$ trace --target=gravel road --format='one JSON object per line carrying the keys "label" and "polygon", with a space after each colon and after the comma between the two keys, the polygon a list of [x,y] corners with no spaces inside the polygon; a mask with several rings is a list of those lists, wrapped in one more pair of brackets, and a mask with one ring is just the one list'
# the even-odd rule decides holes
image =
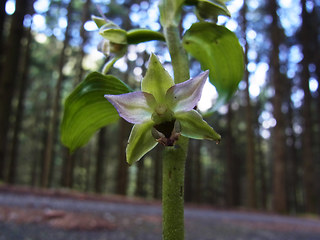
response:
{"label": "gravel road", "polygon": [[[0,192],[0,207],[8,209],[27,209],[31,211],[30,216],[38,211],[61,211],[73,213],[90,215],[93,219],[98,216],[100,219],[104,219],[115,227],[107,229],[68,229],[53,227],[40,221],[36,222],[21,222],[6,220],[2,220],[0,211],[0,240],[94,240],[161,240],[161,208],[160,204],[154,203],[150,204],[141,202],[137,203],[131,202],[123,202],[82,199],[67,197],[46,196],[26,193],[4,192]],[[186,240],[320,240],[320,220],[282,216],[272,214],[252,213],[236,211],[227,211],[190,207],[186,207],[185,212]]]}

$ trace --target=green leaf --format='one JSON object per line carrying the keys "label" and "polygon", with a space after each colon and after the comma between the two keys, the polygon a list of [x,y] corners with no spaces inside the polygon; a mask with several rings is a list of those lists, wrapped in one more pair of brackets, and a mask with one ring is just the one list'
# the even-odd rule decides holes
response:
{"label": "green leaf", "polygon": [[86,144],[95,132],[102,127],[103,127],[118,120],[119,116],[116,110],[111,103],[110,103],[104,98],[104,94],[123,94],[131,91],[128,86],[118,79],[110,75],[103,75],[97,72],[94,72],[89,74],[83,82],[77,86],[77,87],[67,98],[64,105],[64,112],[61,127],[61,140],[63,144],[69,148],[71,152]]}
{"label": "green leaf", "polygon": [[209,0],[211,1],[205,0],[200,0],[198,3],[197,7],[197,11],[200,16],[205,19],[212,19],[216,20],[219,15],[222,15],[230,17],[231,15],[223,1],[215,0]]}
{"label": "green leaf", "polygon": [[222,15],[230,17],[231,15],[225,4],[226,0],[186,0],[186,4],[189,5],[195,5],[196,7],[197,12],[200,17],[200,18],[207,19],[212,19],[216,21],[218,16]]}
{"label": "green leaf", "polygon": [[207,122],[203,120],[202,116],[196,111],[194,110],[190,110],[192,111],[184,112],[179,112],[175,113],[175,115],[176,119],[180,122],[181,128],[181,135],[185,136],[186,137],[197,139],[206,139],[210,140],[219,141],[221,140],[221,136],[217,133],[215,131]]}
{"label": "green leaf", "polygon": [[157,145],[157,141],[154,138],[151,133],[151,129],[153,128],[154,123],[151,121],[140,124],[135,124],[132,129],[131,134],[130,134],[127,147],[126,152],[127,161],[130,165],[137,161],[139,161],[143,156]]}
{"label": "green leaf", "polygon": [[242,79],[244,71],[244,65],[243,50],[235,34],[226,28],[212,23],[204,22],[200,22],[192,25],[190,29],[186,33],[183,38],[183,45],[186,50],[201,63],[202,69],[205,70],[209,69],[209,81],[215,86],[219,96],[215,108],[216,109],[228,101],[236,91],[239,83]]}

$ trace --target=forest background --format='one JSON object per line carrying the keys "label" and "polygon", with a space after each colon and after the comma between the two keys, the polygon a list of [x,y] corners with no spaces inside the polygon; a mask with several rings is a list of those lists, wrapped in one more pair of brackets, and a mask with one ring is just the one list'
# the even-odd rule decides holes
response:
{"label": "forest background", "polygon": [[[255,0],[239,1],[233,0],[228,5],[232,18],[219,17],[218,22],[236,33],[244,50],[247,67],[238,91],[229,104],[222,107],[212,115],[207,115],[206,119],[222,137],[220,145],[207,141],[191,140],[186,168],[185,201],[229,208],[242,207],[294,214],[310,213],[320,214],[320,79],[320,0]],[[157,1],[131,0],[1,0],[0,16],[0,184],[22,185],[46,188],[68,188],[80,191],[143,197],[149,199],[161,198],[161,146],[156,148],[135,165],[129,167],[125,160],[125,148],[131,125],[121,120],[100,130],[88,144],[71,155],[61,143],[59,129],[63,111],[63,101],[76,85],[91,71],[99,71],[107,59],[96,50],[101,38],[91,18],[91,14],[98,15],[97,4],[108,18],[127,30],[138,27],[161,31],[158,21]],[[164,43],[150,42],[129,47],[126,56],[117,62],[113,70],[119,78],[138,90],[150,53],[155,53],[168,71],[172,73],[169,54]],[[213,86],[207,83],[198,109],[205,114],[214,104],[217,94]],[[181,24],[181,34],[196,20],[191,8],[185,7],[185,19]],[[200,65],[193,61],[190,67],[192,77],[200,72]]]}

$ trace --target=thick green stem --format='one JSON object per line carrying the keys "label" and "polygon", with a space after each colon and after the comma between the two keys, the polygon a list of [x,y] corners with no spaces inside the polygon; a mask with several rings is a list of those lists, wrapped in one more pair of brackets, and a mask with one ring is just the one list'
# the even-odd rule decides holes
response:
{"label": "thick green stem", "polygon": [[181,137],[178,142],[174,147],[167,147],[164,154],[163,165],[162,205],[163,209],[163,240],[184,240],[184,183],[185,163],[186,155],[188,144],[188,138]]}
{"label": "thick green stem", "polygon": [[[163,215],[163,240],[184,240],[184,186],[185,164],[188,147],[188,139],[181,136],[175,147],[166,147],[164,154],[163,165],[163,188],[162,193]],[[180,83],[188,79],[189,79],[189,64],[187,56],[182,46],[178,28],[174,26],[164,27],[164,33],[171,57],[172,64],[174,72],[174,77],[175,83]]]}
{"label": "thick green stem", "polygon": [[174,26],[164,27],[164,33],[169,50],[171,58],[173,68],[174,72],[174,77],[175,83],[180,83],[189,79],[190,75],[189,74],[189,63],[187,55],[181,43],[181,41],[178,28]]}

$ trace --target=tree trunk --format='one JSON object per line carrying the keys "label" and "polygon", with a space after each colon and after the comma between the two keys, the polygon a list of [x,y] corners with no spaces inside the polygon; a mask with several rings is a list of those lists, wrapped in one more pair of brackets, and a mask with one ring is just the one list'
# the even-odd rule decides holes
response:
{"label": "tree trunk", "polygon": [[275,93],[273,101],[274,117],[277,123],[274,129],[273,144],[273,149],[274,154],[273,163],[273,207],[275,211],[279,213],[283,213],[287,212],[286,199],[286,179],[285,174],[286,166],[286,160],[285,151],[286,147],[285,142],[286,142],[285,131],[285,120],[284,116],[282,112],[282,107],[283,101],[282,97],[284,93],[283,79],[281,79],[280,67],[279,54],[280,38],[282,35],[282,33],[278,26],[277,4],[276,0],[269,0],[269,12],[272,16],[273,20],[270,27],[272,47],[270,59],[273,59],[270,62],[270,76],[274,87]]}
{"label": "tree trunk", "polygon": [[146,197],[145,185],[145,181],[144,177],[145,173],[144,159],[143,158],[138,162],[137,163],[137,173],[136,186],[135,195],[141,197]]}
{"label": "tree trunk", "polygon": [[[267,208],[268,194],[268,174],[267,161],[267,156],[266,156],[263,151],[263,147],[267,144],[266,143],[262,141],[262,138],[260,134],[255,137],[256,155],[256,173],[258,185],[256,185],[257,187],[257,208],[262,208],[260,209],[266,210]],[[259,116],[261,112],[261,102],[259,99],[258,101],[253,108],[253,112],[255,116],[253,119],[253,126],[255,129],[259,129],[260,125],[260,124],[259,120],[257,116]]]}
{"label": "tree trunk", "polygon": [[194,150],[192,142],[195,140],[191,139],[190,138],[188,152],[186,161],[185,178],[185,192],[184,197],[186,202],[190,202],[193,200],[194,188],[194,167],[193,150]]}
{"label": "tree trunk", "polygon": [[[91,168],[92,166],[91,161],[91,157],[89,157],[93,154],[88,154],[84,163],[86,169],[85,186],[85,190],[86,192],[90,191],[91,187],[90,189],[91,183],[91,178],[90,178],[92,173],[91,172]],[[103,188],[101,188],[102,190],[103,192]]]}
{"label": "tree trunk", "polygon": [[52,116],[49,123],[49,129],[48,136],[46,144],[46,149],[45,153],[44,160],[42,175],[42,187],[49,187],[49,176],[51,168],[53,161],[53,150],[56,138],[57,124],[59,116],[60,99],[62,82],[64,81],[63,67],[65,63],[66,53],[65,53],[68,46],[70,37],[69,34],[72,11],[72,0],[71,0],[68,6],[67,11],[68,11],[67,18],[68,24],[65,31],[65,38],[63,44],[63,48],[62,48],[58,66],[59,77],[58,77],[55,89],[54,103],[52,109]]}
{"label": "tree trunk", "polygon": [[302,65],[301,80],[302,88],[304,92],[303,117],[303,146],[303,170],[304,172],[303,177],[304,183],[305,197],[306,211],[315,213],[317,206],[315,186],[316,179],[314,175],[315,173],[315,167],[313,157],[313,151],[312,147],[313,141],[312,136],[313,128],[313,124],[311,114],[311,110],[312,98],[309,86],[310,73],[309,70],[309,65],[312,61],[312,56],[313,56],[315,47],[313,42],[312,34],[313,36],[312,24],[312,20],[309,15],[306,9],[306,0],[301,0],[302,14],[302,20],[303,20],[301,32],[301,39],[303,47],[303,53],[304,57],[302,61]]}
{"label": "tree trunk", "polygon": [[121,118],[119,121],[119,136],[118,143],[119,151],[118,149],[119,154],[118,159],[118,165],[116,183],[116,193],[122,195],[126,195],[128,182],[128,165],[126,161],[126,153],[125,148],[126,150],[127,141],[129,133],[128,128],[129,130],[129,125],[126,121]]}
{"label": "tree trunk", "polygon": [[102,128],[99,133],[98,136],[98,146],[96,158],[96,162],[95,181],[95,192],[98,193],[102,193],[104,188],[103,189],[104,184],[103,182],[104,176],[104,172],[106,172],[105,165],[106,149],[109,149],[105,146],[109,146],[107,142],[106,137],[107,130],[106,128]]}
{"label": "tree trunk", "polygon": [[[314,54],[316,66],[316,72],[318,84],[317,95],[317,122],[317,127],[318,131],[316,134],[317,137],[315,146],[320,146],[320,54]],[[316,148],[317,152],[316,159],[317,169],[316,176],[320,176],[320,148]],[[318,201],[320,198],[320,182],[318,181],[316,183],[317,193]],[[320,52],[320,40],[316,40],[316,48],[315,52]],[[320,20],[318,17],[315,22],[316,26],[319,26],[320,26]],[[316,33],[317,37],[318,36],[320,35],[320,28],[318,27]],[[313,9],[314,13],[312,13],[316,16],[319,16],[316,12],[316,8]],[[320,208],[318,211],[320,215]]]}
{"label": "tree trunk", "polygon": [[20,55],[21,44],[20,42],[23,36],[23,22],[24,16],[28,10],[28,1],[16,1],[16,10],[12,17],[10,31],[6,46],[5,58],[6,60],[5,64],[2,67],[2,72],[0,80],[0,180],[4,180],[5,168],[5,156],[7,145],[7,136],[9,125],[9,120],[11,113],[13,93],[16,86],[17,75],[18,71]]}
{"label": "tree trunk", "polygon": [[70,154],[69,150],[66,148],[64,148],[63,151],[63,162],[64,160],[61,179],[61,185],[64,187],[68,188],[72,188],[73,186],[74,169],[75,159],[79,156],[78,152],[76,152],[72,154]]}
{"label": "tree trunk", "polygon": [[9,166],[8,183],[14,184],[16,180],[17,162],[17,156],[19,149],[19,134],[21,130],[22,120],[23,120],[24,108],[25,96],[28,84],[28,80],[30,61],[31,49],[32,35],[30,26],[27,33],[27,43],[25,47],[23,66],[22,73],[20,81],[20,86],[18,96],[18,104],[17,108],[15,121],[14,126],[14,130],[9,160],[10,162]]}
{"label": "tree trunk", "polygon": [[[288,164],[287,168],[288,174],[287,178],[288,184],[288,209],[292,212],[298,213],[298,201],[297,197],[298,193],[298,183],[299,179],[298,168],[298,153],[296,147],[295,148],[296,142],[296,137],[293,128],[293,111],[291,102],[289,100],[288,105],[288,122],[289,120],[288,126],[290,130],[291,128],[290,134],[288,137],[289,142],[288,147]],[[288,89],[291,89],[291,86],[288,86]]]}
{"label": "tree trunk", "polygon": [[80,36],[82,40],[80,47],[80,55],[78,59],[78,68],[77,66],[78,71],[76,84],[82,81],[83,75],[84,70],[82,65],[85,54],[84,49],[86,43],[88,38],[88,36],[85,29],[84,30],[84,25],[86,22],[86,21],[90,19],[90,10],[91,0],[85,0],[87,1],[83,4],[82,13],[82,19],[80,32]]}
{"label": "tree trunk", "polygon": [[195,190],[196,190],[193,195],[193,201],[200,203],[202,200],[203,196],[202,173],[201,153],[201,148],[202,142],[200,140],[196,140],[192,142],[193,148],[192,146],[193,151],[192,152],[193,156],[192,160],[194,161],[194,165],[195,169],[194,168],[195,174],[195,180],[194,178],[195,184]]}
{"label": "tree trunk", "polygon": [[225,181],[226,185],[225,189],[226,193],[226,203],[228,207],[233,207],[239,205],[239,198],[240,200],[239,191],[239,183],[238,185],[239,179],[237,179],[238,173],[239,170],[240,172],[239,166],[237,166],[237,161],[235,157],[234,152],[232,149],[235,149],[234,138],[232,132],[233,134],[232,122],[233,116],[233,112],[231,107],[231,103],[230,103],[228,108],[227,119],[227,132],[225,137],[226,145],[226,172],[225,176],[226,180]]}
{"label": "tree trunk", "polygon": [[6,13],[5,8],[6,2],[7,1],[4,0],[0,1],[0,60],[0,72],[1,72],[3,65],[2,56],[4,48],[3,46],[4,40],[4,25],[6,18]]}
{"label": "tree trunk", "polygon": [[154,155],[153,159],[154,167],[153,166],[154,172],[153,191],[153,196],[155,199],[159,199],[161,196],[160,192],[162,179],[161,178],[161,172],[162,166],[161,161],[162,159],[161,146],[159,145],[155,147]]}
{"label": "tree trunk", "polygon": [[[246,182],[247,204],[246,202],[248,208],[256,208],[257,205],[256,200],[256,191],[255,160],[255,145],[254,141],[253,122],[253,117],[252,112],[251,101],[249,91],[249,76],[247,68],[245,68],[244,79],[246,83],[245,95],[246,99],[246,142],[247,140],[246,149]],[[246,17],[247,9],[247,5],[244,1],[243,7],[241,12],[242,18],[242,31],[246,40],[246,34],[247,24]],[[248,63],[248,49],[249,45],[245,44],[245,52],[244,56],[245,62],[245,67]]]}

